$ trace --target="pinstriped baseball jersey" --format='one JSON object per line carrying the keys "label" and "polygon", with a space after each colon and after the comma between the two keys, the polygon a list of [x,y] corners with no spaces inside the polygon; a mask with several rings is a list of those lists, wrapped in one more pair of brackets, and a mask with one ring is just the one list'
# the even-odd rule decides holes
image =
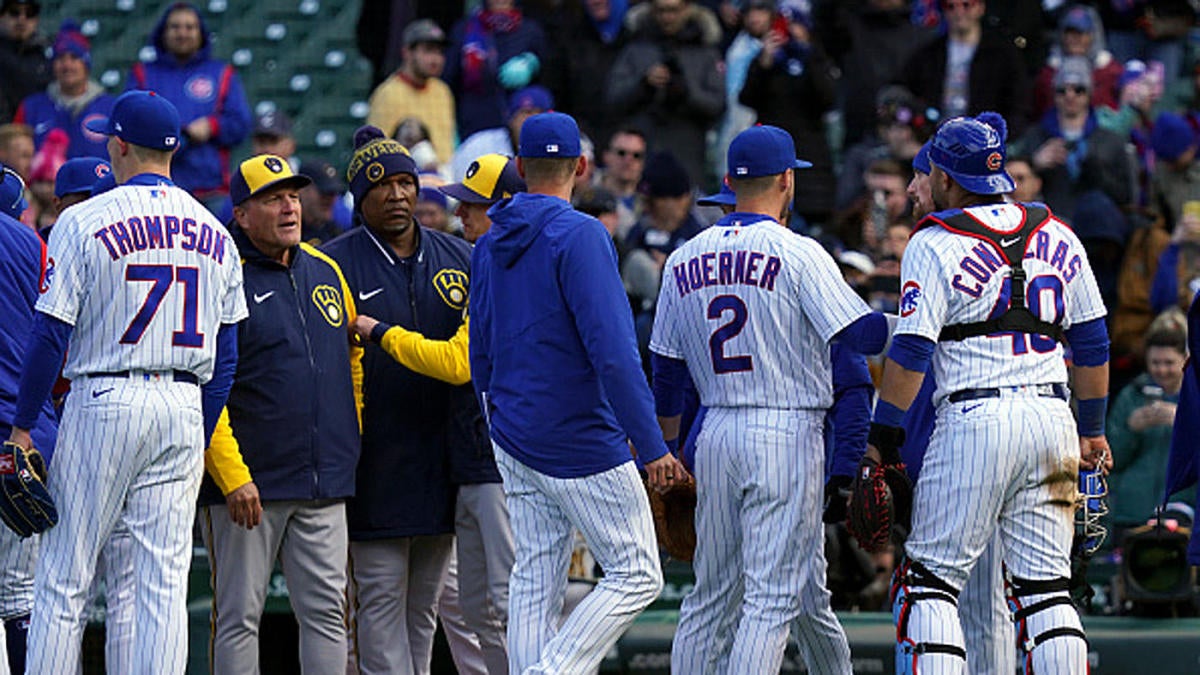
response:
{"label": "pinstriped baseball jersey", "polygon": [[[917,230],[903,254],[900,317],[895,334],[915,334],[937,342],[942,326],[979,321],[997,316],[1009,307],[1011,284],[1008,266],[992,244],[975,238],[954,234],[936,225]],[[947,394],[966,388],[1014,386],[1042,383],[1066,383],[1067,375],[1061,344],[1046,336],[1014,333],[940,342],[931,363],[938,387],[933,400],[939,403]],[[1044,320],[1061,324],[1064,329],[1105,315],[1106,311],[1082,244],[1068,226],[1054,218],[1030,237],[1022,265],[1027,275],[1026,302],[1029,309]],[[996,204],[969,208],[964,211],[1000,233],[1017,231],[1026,215],[1021,204]]]}
{"label": "pinstriped baseball jersey", "polygon": [[814,240],[798,235],[760,215],[733,212],[673,252],[666,263],[650,349],[657,353],[685,361],[705,407],[747,406],[800,409],[828,408],[832,403],[831,370],[828,341],[838,332],[871,310],[844,282],[834,260]]}
{"label": "pinstriped baseball jersey", "polygon": [[37,303],[36,309],[75,326],[63,375],[71,379],[90,373],[130,370],[162,371],[175,369],[192,372],[203,382],[211,378],[218,324],[234,324],[247,316],[238,252],[224,226],[186,192],[164,181],[153,184],[124,185],[66,210],[57,223],[49,247],[50,269],[47,275],[47,288]]}

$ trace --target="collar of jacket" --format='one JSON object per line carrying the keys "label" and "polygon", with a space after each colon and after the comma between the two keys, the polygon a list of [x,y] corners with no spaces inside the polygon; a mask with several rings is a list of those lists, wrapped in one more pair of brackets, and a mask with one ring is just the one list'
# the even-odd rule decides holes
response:
{"label": "collar of jacket", "polygon": [[280,268],[290,268],[294,267],[301,250],[299,244],[290,248],[289,263],[285,265],[265,254],[256,247],[248,236],[236,221],[232,221],[228,228],[234,241],[237,246],[243,262],[263,266],[274,266]]}
{"label": "collar of jacket", "polygon": [[375,247],[392,266],[400,263],[414,261],[421,264],[424,260],[425,244],[425,237],[419,224],[414,217],[412,227],[416,228],[416,244],[413,255],[406,258],[399,258],[389,244],[383,240],[364,222],[360,222],[359,226],[363,228],[366,237],[373,243]]}

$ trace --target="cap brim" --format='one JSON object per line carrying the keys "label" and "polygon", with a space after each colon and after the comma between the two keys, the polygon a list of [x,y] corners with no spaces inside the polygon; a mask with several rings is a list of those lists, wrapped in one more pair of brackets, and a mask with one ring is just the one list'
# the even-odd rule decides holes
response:
{"label": "cap brim", "polygon": [[109,129],[109,117],[101,117],[87,120],[84,125],[87,130],[103,135],[111,135]]}
{"label": "cap brim", "polygon": [[491,199],[479,194],[460,183],[453,183],[436,187],[435,189],[445,195],[453,198],[461,202],[476,204],[490,204],[499,201]]}
{"label": "cap brim", "polygon": [[803,169],[810,168],[814,165],[810,162],[805,160],[800,159],[796,159],[793,168],[798,169]]}
{"label": "cap brim", "polygon": [[1002,194],[1014,191],[1016,186],[1014,181],[1006,170],[987,176],[972,176],[942,169],[962,187],[973,194]]}
{"label": "cap brim", "polygon": [[736,205],[736,196],[720,192],[708,195],[697,199],[696,204],[703,206],[732,206]]}
{"label": "cap brim", "polygon": [[281,178],[264,184],[260,186],[254,191],[248,194],[238,205],[251,198],[275,187],[283,186],[291,184],[298,189],[311,185],[313,182],[309,177],[301,174],[297,174],[290,176]]}

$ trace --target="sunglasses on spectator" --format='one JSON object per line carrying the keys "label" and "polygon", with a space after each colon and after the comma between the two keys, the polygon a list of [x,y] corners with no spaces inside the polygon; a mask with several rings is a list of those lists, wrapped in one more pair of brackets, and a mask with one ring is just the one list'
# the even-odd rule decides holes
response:
{"label": "sunglasses on spectator", "polygon": [[622,148],[617,148],[612,150],[617,156],[622,158],[631,157],[635,160],[640,160],[644,158],[644,153],[640,151],[633,151]]}
{"label": "sunglasses on spectator", "polygon": [[1067,85],[1056,88],[1055,91],[1058,94],[1065,94],[1069,92],[1075,94],[1083,94],[1087,92],[1086,88],[1080,85]]}
{"label": "sunglasses on spectator", "polygon": [[11,17],[17,17],[34,18],[38,16],[39,10],[37,7],[24,5],[15,5],[7,8],[4,12],[5,15]]}

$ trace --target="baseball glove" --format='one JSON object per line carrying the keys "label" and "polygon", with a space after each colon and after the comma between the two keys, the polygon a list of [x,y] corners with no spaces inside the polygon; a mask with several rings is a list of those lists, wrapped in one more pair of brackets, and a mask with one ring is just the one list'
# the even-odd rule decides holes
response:
{"label": "baseball glove", "polygon": [[697,501],[695,482],[691,480],[686,484],[674,486],[662,494],[646,485],[655,526],[656,536],[660,546],[664,550],[673,558],[687,562],[693,561],[696,544],[696,534],[694,520]]}
{"label": "baseball glove", "polygon": [[852,495],[848,510],[846,525],[861,547],[868,552],[876,552],[883,549],[895,535],[897,539],[903,539],[908,530],[912,501],[912,486],[899,455],[899,448],[905,438],[902,429],[872,424],[871,442],[880,452],[882,463],[868,457],[863,458],[851,489]]}
{"label": "baseball glove", "polygon": [[58,515],[54,502],[45,485],[47,475],[44,461],[37,449],[26,450],[17,444],[5,441],[0,456],[0,519],[22,539],[48,530],[58,522]]}

